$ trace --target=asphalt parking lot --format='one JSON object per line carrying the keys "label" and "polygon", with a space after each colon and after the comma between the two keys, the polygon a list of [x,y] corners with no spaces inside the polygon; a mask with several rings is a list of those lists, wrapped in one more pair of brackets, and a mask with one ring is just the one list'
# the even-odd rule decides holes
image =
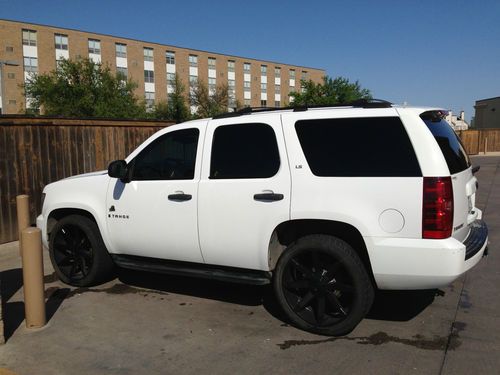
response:
{"label": "asphalt parking lot", "polygon": [[477,175],[480,182],[477,205],[482,209],[490,230],[490,255],[471,271],[449,286],[440,290],[408,292],[379,292],[367,318],[348,336],[337,338],[319,336],[303,332],[287,324],[276,307],[269,288],[237,285],[123,270],[115,281],[91,289],[67,287],[56,279],[47,256],[45,262],[48,326],[39,330],[27,330],[24,325],[24,308],[22,300],[22,274],[17,243],[0,245],[0,260],[7,341],[0,349],[0,368],[6,368],[19,374],[88,374],[221,373],[257,374],[264,373],[291,374],[295,373],[376,374],[496,374],[500,372],[500,300],[499,295],[500,273],[500,156],[479,156],[473,158],[473,165],[482,165]]}

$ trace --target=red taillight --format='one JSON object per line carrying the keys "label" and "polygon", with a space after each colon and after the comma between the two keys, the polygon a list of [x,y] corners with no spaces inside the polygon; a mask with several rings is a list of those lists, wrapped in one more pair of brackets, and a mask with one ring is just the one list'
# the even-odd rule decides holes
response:
{"label": "red taillight", "polygon": [[453,193],[451,177],[424,177],[423,184],[423,204],[422,227],[422,237],[426,239],[442,239],[450,237],[452,233],[453,221]]}

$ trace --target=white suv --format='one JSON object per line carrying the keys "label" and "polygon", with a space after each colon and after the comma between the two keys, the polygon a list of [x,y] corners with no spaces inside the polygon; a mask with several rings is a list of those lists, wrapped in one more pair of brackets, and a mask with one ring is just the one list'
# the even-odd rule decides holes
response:
{"label": "white suv", "polygon": [[124,160],[112,162],[108,170],[64,179],[45,187],[43,210],[37,220],[54,267],[61,280],[74,286],[88,286],[110,279],[115,266],[254,284],[273,284],[277,300],[291,322],[302,329],[321,334],[340,335],[350,332],[371,308],[375,289],[427,289],[447,285],[479,262],[487,246],[487,229],[475,204],[476,180],[469,160],[458,138],[443,118],[444,112],[438,109],[395,107],[384,101],[362,101],[349,106],[271,110],[244,110],[209,119],[192,121],[166,128],[154,134]]}

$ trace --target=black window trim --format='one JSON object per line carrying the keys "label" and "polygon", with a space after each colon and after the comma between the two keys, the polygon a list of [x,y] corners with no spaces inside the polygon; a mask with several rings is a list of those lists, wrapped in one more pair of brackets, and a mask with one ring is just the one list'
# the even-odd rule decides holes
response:
{"label": "black window trim", "polygon": [[[307,167],[312,175],[318,178],[418,178],[423,176],[420,161],[411,138],[400,116],[396,115],[387,115],[385,114],[381,116],[358,116],[360,115],[343,117],[304,117],[291,120],[291,125],[295,129],[294,133],[305,161]],[[383,118],[394,118],[400,121],[402,129],[406,135],[409,142],[412,148],[418,170],[414,175],[403,176],[397,175],[382,175],[378,176],[362,175],[357,176],[345,175],[337,175],[329,176],[317,174],[314,171],[307,156],[300,138],[297,127],[301,125],[301,123],[308,121],[346,120],[376,119],[380,119]]]}
{"label": "black window trim", "polygon": [[[143,181],[154,182],[177,181],[196,181],[196,169],[199,163],[201,165],[201,157],[199,162],[198,161],[200,150],[200,136],[201,132],[199,128],[195,127],[187,127],[189,128],[176,129],[166,132],[160,135],[154,139],[138,152],[128,164],[128,176],[130,181]],[[186,178],[180,179],[134,179],[134,171],[137,158],[152,145],[157,142],[161,139],[175,132],[180,131],[184,131],[186,130],[196,130],[198,138],[197,139],[196,151],[194,167],[193,178],[185,179]]]}
{"label": "black window trim", "polygon": [[[420,114],[420,118],[425,124],[428,130],[432,135],[442,154],[448,168],[450,175],[461,173],[471,168],[472,163],[465,147],[461,139],[448,122],[443,117],[442,111],[435,111],[431,110]],[[431,127],[433,123],[436,126],[446,127],[448,131],[447,133],[452,137],[454,141],[457,141],[463,153],[465,165],[459,166],[455,163],[459,162],[456,158],[461,156],[454,153],[454,159],[450,159],[450,155],[446,152],[450,150],[444,149],[438,138],[439,138]]]}
{"label": "black window trim", "polygon": [[[282,161],[281,152],[278,140],[278,136],[273,126],[268,123],[255,121],[250,122],[246,122],[228,123],[216,124],[212,134],[212,138],[210,148],[210,161],[208,171],[208,180],[212,181],[216,181],[220,180],[224,181],[233,180],[261,180],[270,179],[275,177],[279,174],[282,169]],[[213,149],[214,142],[215,138],[215,134],[218,128],[228,126],[236,126],[239,125],[264,125],[270,128],[273,132],[277,150],[278,160],[279,163],[276,172],[272,175],[268,177],[244,177],[222,178],[216,178],[212,176]]]}

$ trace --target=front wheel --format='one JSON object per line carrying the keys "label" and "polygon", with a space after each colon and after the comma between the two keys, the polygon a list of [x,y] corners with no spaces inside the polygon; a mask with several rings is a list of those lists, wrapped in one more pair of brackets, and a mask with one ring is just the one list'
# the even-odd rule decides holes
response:
{"label": "front wheel", "polygon": [[309,235],[298,240],[286,249],[277,264],[274,275],[274,289],[278,302],[291,322],[299,328],[314,333],[335,336],[344,335],[352,331],[370,309],[374,296],[373,286],[364,266],[358,255],[349,244],[335,237],[324,235]]}
{"label": "front wheel", "polygon": [[98,228],[95,222],[84,216],[76,215],[71,215],[61,219],[54,227],[50,234],[49,249],[51,261],[56,273],[61,280],[67,284],[75,286],[83,287],[95,285],[111,279],[114,275],[114,265],[110,256],[104,244]]}

